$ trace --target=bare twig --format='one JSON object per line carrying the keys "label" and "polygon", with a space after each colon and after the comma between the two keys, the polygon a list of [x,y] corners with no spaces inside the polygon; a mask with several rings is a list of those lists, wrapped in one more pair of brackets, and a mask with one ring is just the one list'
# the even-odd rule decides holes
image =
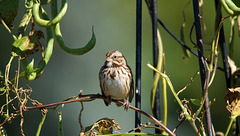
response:
{"label": "bare twig", "polygon": [[141,126],[136,128],[135,128],[129,131],[128,133],[130,133],[134,131],[139,129],[140,130],[144,129],[145,128],[153,128],[161,130],[163,129],[161,127],[153,126]]}
{"label": "bare twig", "polygon": [[[69,103],[78,102],[86,102],[90,100],[99,99],[107,99],[106,97],[99,94],[89,94],[87,95],[81,95],[81,98],[76,99],[72,100],[57,102],[58,103],[53,103],[49,104],[36,106],[32,107],[24,107],[23,110],[24,111],[34,110],[35,109],[50,108],[54,106],[56,106]],[[161,128],[172,136],[175,136],[175,134],[171,131],[158,120],[149,114],[133,106],[129,105],[129,108],[134,110],[144,115],[152,120],[161,127]],[[111,101],[116,103],[121,104],[122,104],[123,106],[124,102],[112,99]],[[16,114],[21,113],[21,109],[19,110],[14,112],[13,114]],[[0,124],[0,127],[6,123],[5,121],[4,123]]]}
{"label": "bare twig", "polygon": [[[80,104],[81,102],[81,109],[80,110],[78,119],[80,127],[80,133],[85,131],[81,121],[81,116],[84,109],[83,102],[81,100]],[[79,133],[79,135],[80,135],[80,134]]]}
{"label": "bare twig", "polygon": [[180,125],[185,121],[186,121],[186,118],[185,118],[183,119],[182,119],[180,123],[173,129],[174,134],[175,132]]}
{"label": "bare twig", "polygon": [[216,73],[217,65],[218,58],[218,54],[219,53],[215,54],[215,63],[213,72],[210,80],[208,84],[209,88],[210,87],[214,79]]}
{"label": "bare twig", "polygon": [[191,77],[190,81],[191,79],[190,83],[189,83],[180,90],[177,92],[177,96],[178,95],[183,91],[190,85],[191,85],[193,81],[197,74],[198,76],[199,72],[198,70],[193,77]]}

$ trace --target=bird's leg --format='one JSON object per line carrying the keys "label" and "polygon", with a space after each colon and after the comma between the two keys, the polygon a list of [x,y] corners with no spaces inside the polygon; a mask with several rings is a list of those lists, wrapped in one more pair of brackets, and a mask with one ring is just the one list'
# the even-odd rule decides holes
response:
{"label": "bird's leg", "polygon": [[129,107],[129,103],[127,99],[126,102],[122,105],[124,106],[124,110],[127,111]]}
{"label": "bird's leg", "polygon": [[110,96],[107,96],[107,97],[106,101],[109,105],[111,102],[112,101]]}

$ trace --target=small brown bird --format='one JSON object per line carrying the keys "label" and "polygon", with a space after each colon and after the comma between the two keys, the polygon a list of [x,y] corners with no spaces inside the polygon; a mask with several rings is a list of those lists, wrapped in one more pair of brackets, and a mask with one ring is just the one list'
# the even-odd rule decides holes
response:
{"label": "small brown bird", "polygon": [[[126,60],[120,51],[116,50],[112,50],[106,54],[105,64],[101,67],[99,74],[99,78],[102,95],[106,96],[108,99],[103,101],[107,107],[110,103],[111,103],[110,98],[117,100],[120,100],[124,102],[124,98],[126,101],[124,105],[125,110],[127,110],[130,104],[128,103],[132,101],[134,94],[134,89],[133,76],[132,72],[130,68],[127,64]],[[128,102],[127,98],[129,97],[129,102]],[[122,106],[120,105],[116,104],[118,105],[116,106]]]}

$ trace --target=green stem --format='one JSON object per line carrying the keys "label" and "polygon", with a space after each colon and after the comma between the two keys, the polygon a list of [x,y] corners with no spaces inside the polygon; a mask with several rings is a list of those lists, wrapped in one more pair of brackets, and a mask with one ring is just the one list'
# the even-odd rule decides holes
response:
{"label": "green stem", "polygon": [[[49,29],[47,26],[46,30],[47,36],[47,45],[44,52],[44,57],[42,61],[38,66],[33,72],[34,73],[32,73],[28,75],[32,77],[27,77],[25,78],[29,81],[31,81],[35,79],[41,75],[43,71],[43,70],[49,61],[51,57],[53,51],[54,39],[53,35],[52,30],[49,26]],[[45,12],[43,8],[42,7],[40,11],[42,16],[45,19],[49,19],[46,12]],[[25,60],[22,62],[26,63],[27,62],[23,62],[27,60],[23,59]],[[27,66],[25,63],[25,68]]]}
{"label": "green stem", "polygon": [[6,67],[5,72],[5,76],[3,77],[5,77],[4,81],[5,79],[4,84],[6,91],[6,105],[7,103],[6,108],[6,112],[5,117],[9,117],[9,106],[8,105],[9,101],[8,97],[9,99],[9,89],[10,91],[8,82],[9,78],[9,73],[12,61],[13,61],[14,57],[13,55],[12,55]]}
{"label": "green stem", "polygon": [[63,136],[64,134],[63,135],[63,130],[62,117],[62,112],[57,111],[56,108],[56,107],[52,109],[56,112],[57,112],[59,119],[58,117],[59,131],[59,136]]}
{"label": "green stem", "polygon": [[[42,19],[40,18],[39,13],[40,3],[36,1],[34,2],[33,9],[33,14],[35,22],[40,26],[45,27],[49,27],[54,25],[60,22],[60,21],[65,14],[67,10],[68,6],[67,0],[62,0],[62,6],[60,12],[54,16],[55,17],[51,20]],[[56,7],[57,9],[57,5],[55,5]]]}
{"label": "green stem", "polygon": [[62,118],[62,113],[59,113],[59,136],[63,136],[63,131]]}
{"label": "green stem", "polygon": [[26,30],[27,26],[29,23],[32,16],[32,9],[26,9],[25,13],[19,25],[18,30],[18,39],[21,39],[23,34]]}
{"label": "green stem", "polygon": [[[47,38],[47,45],[44,52],[44,56],[43,60],[39,66],[38,67],[37,71],[36,71],[38,76],[40,76],[40,75],[42,72],[45,66],[46,66],[50,59],[53,51],[54,40],[53,33],[51,28],[46,28]],[[47,14],[43,9],[42,7],[41,9],[41,14],[44,19],[48,19],[48,15]]]}
{"label": "green stem", "polygon": [[227,136],[231,128],[231,126],[233,122],[236,117],[231,117],[230,120],[228,127],[226,131],[225,136]]}
{"label": "green stem", "polygon": [[[5,118],[9,117],[9,105],[8,107],[9,98],[8,100],[9,95],[7,91],[6,96],[6,105],[7,103],[6,107],[6,111]],[[6,89],[8,92],[9,89],[8,85]]]}
{"label": "green stem", "polygon": [[[212,72],[213,68],[213,65],[214,55],[216,58],[217,52],[218,54],[217,50],[219,38],[220,30],[222,27],[223,23],[222,20],[218,27],[216,25],[216,29],[214,34],[213,37],[212,45],[211,50],[210,64],[209,65],[210,72]],[[217,20],[216,21],[217,23]]]}
{"label": "green stem", "polygon": [[[42,61],[38,66],[37,68],[33,70],[33,72],[28,74],[28,76],[26,76],[25,72],[26,68],[28,65],[27,61],[25,60],[27,59],[22,59],[21,61],[22,67],[23,65],[24,71],[19,75],[19,79],[25,76],[25,78],[29,81],[31,81],[35,79],[40,76],[43,72],[43,70],[49,61],[51,57],[53,51],[54,39],[52,29],[47,27],[46,29],[47,39],[47,45],[44,52],[44,57]],[[45,9],[41,8],[40,11],[41,14],[44,19],[49,19],[47,13],[43,10]],[[22,58],[26,58],[23,53]],[[13,83],[15,82],[13,78],[11,81]]]}
{"label": "green stem", "polygon": [[190,123],[194,129],[197,134],[198,132],[198,130],[195,124],[195,119],[192,118],[190,114],[189,114],[187,110],[184,106],[176,93],[170,80],[168,76],[165,74],[159,71],[151,65],[149,64],[147,64],[148,67],[157,72],[165,79],[171,91],[179,105],[182,110],[185,117]]}
{"label": "green stem", "polygon": [[1,17],[0,16],[0,20],[1,22],[7,30],[12,36],[15,41],[17,40],[16,36],[12,34],[11,30],[9,28]]}
{"label": "green stem", "polygon": [[163,89],[163,96],[164,108],[163,113],[164,111],[163,116],[163,122],[164,126],[167,126],[167,112],[168,114],[167,108],[168,110],[167,105],[167,90],[166,81],[163,77],[162,79]]}
{"label": "green stem", "polygon": [[184,106],[176,93],[170,80],[167,75],[159,71],[151,65],[149,64],[147,64],[148,67],[157,72],[166,80],[169,87],[176,100],[183,111],[186,118],[186,119],[191,120],[191,116],[189,114],[187,110]]}
{"label": "green stem", "polygon": [[[6,67],[5,76],[5,81],[4,86],[5,84],[5,90],[7,91],[6,94],[6,101],[7,107],[6,105],[7,109],[7,116],[9,116],[9,111],[8,107],[9,99],[8,100],[9,96],[9,90],[12,90],[12,92],[16,94],[18,93],[15,91],[14,92],[11,88],[13,87],[8,85],[10,84],[8,83],[9,81],[9,72],[11,64],[15,56],[14,57],[14,53],[12,53],[12,55],[9,61],[9,62]],[[12,79],[11,82],[13,84],[15,84],[16,78],[16,77]]]}
{"label": "green stem", "polygon": [[36,135],[37,136],[39,136],[41,131],[42,126],[45,121],[46,115],[48,114],[44,114],[40,123],[38,127],[38,129]]}
{"label": "green stem", "polygon": [[[159,71],[161,71],[162,67],[162,63],[163,57],[162,59],[163,53],[163,49],[162,42],[159,30],[157,28],[158,43],[158,50],[159,54],[158,55],[158,59],[157,66],[156,66]],[[159,81],[159,77],[160,77],[159,73],[156,72],[154,76],[152,88],[151,99],[151,106],[152,110],[154,109],[154,105],[156,93],[156,91]]]}
{"label": "green stem", "polygon": [[9,71],[11,66],[11,64],[14,58],[14,56],[12,55],[6,67],[5,72],[5,81],[4,85],[7,86],[8,86],[9,75]]}

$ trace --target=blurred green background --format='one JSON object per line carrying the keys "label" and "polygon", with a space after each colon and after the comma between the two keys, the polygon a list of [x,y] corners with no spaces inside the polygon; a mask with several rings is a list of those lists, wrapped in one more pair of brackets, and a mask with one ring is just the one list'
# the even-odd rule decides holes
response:
{"label": "blurred green background", "polygon": [[[93,94],[100,93],[98,74],[100,68],[104,62],[106,52],[115,49],[120,50],[126,58],[135,76],[135,70],[136,18],[136,3],[132,0],[87,0],[89,1],[70,0],[68,10],[61,22],[61,29],[66,45],[73,48],[81,47],[87,43],[91,36],[91,29],[93,25],[97,40],[95,47],[89,52],[81,56],[74,56],[66,53],[55,44],[53,54],[41,77],[34,81],[28,82],[22,79],[20,85],[27,89],[29,85],[33,90],[30,98],[39,100],[42,104],[47,104],[62,101],[67,98],[73,96],[78,95],[79,90],[83,90],[83,94]],[[182,59],[183,53],[180,45],[167,33],[159,26],[166,56],[166,73],[170,78],[176,91],[181,89],[190,82],[190,78],[198,71],[198,61],[197,57],[193,56],[186,61]],[[116,107],[114,103],[106,108],[102,100],[96,100],[84,104],[84,110],[82,116],[82,123],[85,127],[91,125],[99,119],[106,117],[113,119],[118,122],[122,130],[119,132],[126,132],[134,128],[134,111],[130,110],[126,112],[120,107]],[[149,13],[144,1],[143,0],[142,47],[142,109],[151,115],[150,102],[150,94],[152,82],[152,72],[146,65],[149,61],[152,65],[152,52],[151,23]],[[217,99],[211,107],[213,124],[216,131],[226,131],[229,118],[229,114],[225,107],[224,98],[226,91],[225,77],[222,71],[217,70],[216,76],[212,85],[209,89],[209,94],[210,100]],[[165,1],[157,0],[158,15],[167,26],[179,37],[180,33],[180,27],[183,20],[182,11],[188,0],[180,1]],[[79,134],[80,130],[78,122],[78,116],[81,106],[77,103],[66,104],[64,107],[59,106],[58,110],[63,112],[63,131],[66,136]],[[3,25],[0,25],[0,39],[1,43],[0,50],[0,69],[3,73],[10,57],[11,47],[13,40]],[[203,40],[210,41],[214,32],[214,26],[215,12],[214,1],[204,1],[203,16],[207,29]],[[35,135],[42,116],[40,110],[33,110],[24,113],[24,132],[26,136]],[[180,108],[168,89],[168,128],[173,129],[177,126]],[[47,117],[42,129],[41,135],[58,135],[58,117],[56,112],[49,110]],[[181,99],[200,98],[201,94],[200,79],[198,74],[193,82],[184,92],[179,95]],[[187,45],[195,49],[189,38],[189,34],[193,21],[193,16],[192,3],[190,3],[185,10],[186,16],[186,28],[184,31]],[[19,117],[10,124],[4,124],[9,136],[20,135],[20,119]],[[196,135],[189,123],[186,121],[176,130],[177,136],[192,135]],[[17,27],[24,13],[24,2],[20,1],[18,14],[13,23]],[[234,60],[239,60],[239,37],[235,34]],[[224,26],[227,42],[229,34],[229,20],[224,21]],[[11,68],[11,78],[14,77],[17,66],[17,60],[15,60]],[[142,115],[142,123],[153,122]],[[143,132],[149,132],[154,133],[154,129],[144,129]],[[205,46],[206,55],[210,52],[209,47]],[[220,66],[222,66],[221,60],[221,54],[218,60]],[[236,65],[240,65],[240,61],[235,61]],[[195,32],[193,32],[192,38],[195,39]],[[41,60],[35,60],[35,65],[40,61]],[[49,6],[43,6],[45,7],[49,12]],[[45,29],[38,27],[36,29],[42,29],[45,33]],[[227,16],[223,9],[223,16]],[[1,116],[0,120],[2,123],[3,119]],[[41,43],[45,43],[44,39]],[[134,105],[134,101],[130,104]]]}

